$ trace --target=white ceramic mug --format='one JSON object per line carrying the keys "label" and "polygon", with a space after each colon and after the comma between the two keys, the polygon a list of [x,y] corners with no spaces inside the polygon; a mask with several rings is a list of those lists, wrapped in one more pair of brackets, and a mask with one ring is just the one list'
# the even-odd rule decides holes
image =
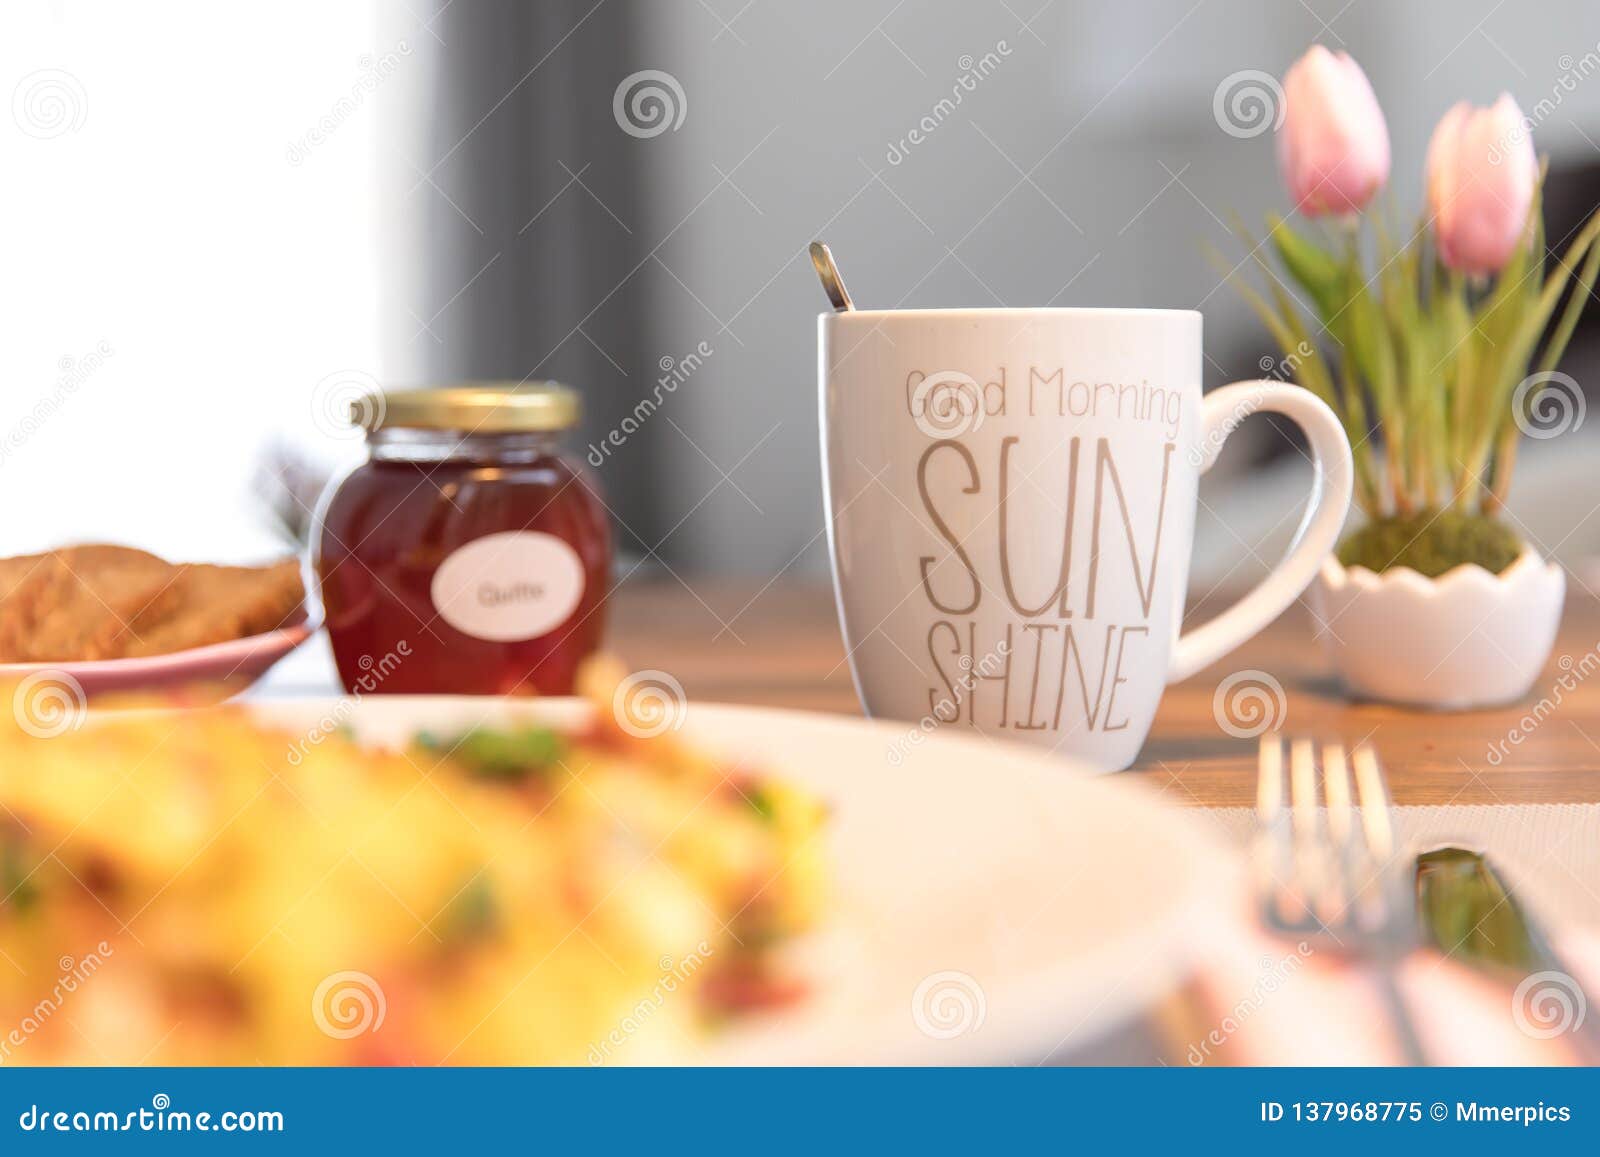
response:
{"label": "white ceramic mug", "polygon": [[[822,447],[830,545],[841,621],[857,690],[868,715],[906,720],[922,732],[949,725],[1042,744],[1102,770],[1126,768],[1144,743],[1165,686],[1207,667],[1270,623],[1301,594],[1336,541],[1352,495],[1351,449],[1335,415],[1302,387],[1267,381],[1236,383],[1201,397],[1202,317],[1193,311],[1054,308],[844,312],[819,318]],[[1285,559],[1244,599],[1201,627],[1180,636],[1200,478],[1236,424],[1259,410],[1281,413],[1301,425],[1309,444],[1314,477],[1305,516]]]}

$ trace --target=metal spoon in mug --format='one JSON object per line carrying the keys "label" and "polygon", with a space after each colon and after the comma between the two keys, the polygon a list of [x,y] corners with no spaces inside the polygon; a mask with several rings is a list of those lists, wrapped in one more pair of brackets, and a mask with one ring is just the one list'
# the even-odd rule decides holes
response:
{"label": "metal spoon in mug", "polygon": [[814,240],[809,247],[811,259],[825,291],[834,309],[840,312],[854,310],[852,301],[845,287],[837,266],[827,245]]}

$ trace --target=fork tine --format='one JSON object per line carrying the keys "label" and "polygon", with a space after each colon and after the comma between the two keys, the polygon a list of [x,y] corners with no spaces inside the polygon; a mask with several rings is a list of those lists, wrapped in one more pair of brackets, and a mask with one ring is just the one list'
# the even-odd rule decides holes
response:
{"label": "fork tine", "polygon": [[1326,800],[1328,837],[1324,861],[1328,866],[1323,919],[1326,924],[1332,924],[1347,916],[1355,900],[1354,891],[1358,886],[1350,874],[1349,854],[1352,848],[1352,815],[1348,763],[1344,747],[1341,743],[1331,742],[1324,745],[1322,752],[1323,791]]}
{"label": "fork tine", "polygon": [[1276,732],[1261,736],[1259,747],[1257,797],[1257,818],[1264,827],[1272,825],[1282,809],[1284,792],[1283,777],[1283,756],[1282,739]]}
{"label": "fork tine", "polygon": [[1280,880],[1280,873],[1289,872],[1292,847],[1288,826],[1284,823],[1284,758],[1282,737],[1274,732],[1260,737],[1258,753],[1257,811],[1258,833],[1252,860],[1256,878],[1255,888],[1268,923],[1293,919],[1284,912],[1290,900]]}
{"label": "fork tine", "polygon": [[1297,839],[1308,841],[1315,840],[1317,825],[1317,804],[1315,750],[1311,739],[1297,738],[1290,741],[1290,793],[1292,822]]}
{"label": "fork tine", "polygon": [[1379,866],[1388,865],[1394,851],[1394,836],[1389,808],[1390,802],[1383,775],[1374,750],[1368,744],[1362,743],[1356,747],[1352,755],[1363,830],[1369,851]]}
{"label": "fork tine", "polygon": [[1296,879],[1304,914],[1325,926],[1337,920],[1342,906],[1339,870],[1336,861],[1337,849],[1331,847],[1319,829],[1316,744],[1309,738],[1297,738],[1290,741],[1290,783]]}
{"label": "fork tine", "polygon": [[1396,850],[1390,797],[1376,753],[1370,745],[1361,742],[1351,754],[1361,815],[1361,822],[1373,875],[1359,895],[1376,936],[1377,974],[1404,1064],[1418,1066],[1429,1064],[1429,1057],[1421,1041],[1405,995],[1396,979],[1396,962],[1415,934],[1414,915],[1405,908],[1403,875],[1390,870]]}
{"label": "fork tine", "polygon": [[1329,831],[1335,842],[1342,846],[1348,844],[1352,830],[1351,796],[1348,766],[1345,748],[1341,743],[1327,743],[1323,751],[1323,767],[1324,789],[1327,802]]}

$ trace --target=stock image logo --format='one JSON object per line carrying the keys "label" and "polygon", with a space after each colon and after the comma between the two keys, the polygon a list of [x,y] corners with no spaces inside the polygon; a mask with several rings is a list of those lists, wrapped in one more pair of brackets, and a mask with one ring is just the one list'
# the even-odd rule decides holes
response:
{"label": "stock image logo", "polygon": [[982,81],[994,74],[1004,60],[1012,55],[1013,49],[1006,39],[1000,38],[991,49],[978,58],[971,53],[961,53],[956,62],[959,73],[946,95],[942,95],[901,137],[887,146],[885,158],[889,165],[896,166],[904,162],[915,148],[928,140],[935,131],[950,118],[963,103],[967,95],[976,92]]}
{"label": "stock image logo", "polygon": [[958,371],[945,370],[932,372],[916,386],[911,397],[911,408],[917,428],[930,438],[939,439],[951,438],[974,432],[981,427],[985,416],[981,387],[975,378]]}
{"label": "stock image logo", "polygon": [[335,1039],[350,1039],[380,1029],[387,1013],[386,997],[378,981],[364,971],[346,970],[330,974],[319,983],[312,997],[311,1010],[313,1021],[324,1034]]}
{"label": "stock image logo", "polygon": [[1241,139],[1254,138],[1282,127],[1286,113],[1285,93],[1277,78],[1264,71],[1250,69],[1235,72],[1224,78],[1215,89],[1213,99],[1213,114],[1218,126],[1230,136]]}
{"label": "stock image logo", "polygon": [[83,687],[75,677],[64,671],[46,670],[32,673],[21,680],[13,691],[13,716],[21,729],[33,738],[50,739],[80,729],[87,715],[87,698]]}
{"label": "stock image logo", "polygon": [[8,429],[0,433],[0,465],[13,452],[25,445],[34,435],[63,410],[71,399],[95,374],[115,352],[109,341],[101,340],[83,356],[63,355],[56,362],[59,373],[50,392],[43,395]]}
{"label": "stock image logo", "polygon": [[930,974],[919,983],[912,996],[911,1009],[913,1019],[918,1029],[928,1037],[940,1040],[953,1039],[981,1029],[986,1019],[987,1003],[985,992],[979,982],[968,973],[957,970],[947,970]]}
{"label": "stock image logo", "polygon": [[25,135],[43,140],[52,139],[80,130],[87,119],[87,97],[81,82],[70,73],[55,69],[45,69],[30,74],[20,80],[13,91],[12,104],[14,121]]}
{"label": "stock image logo", "polygon": [[613,111],[616,122],[623,131],[636,138],[649,139],[681,127],[687,115],[687,97],[682,85],[671,73],[650,69],[632,73],[618,84],[613,97]]}
{"label": "stock image logo", "polygon": [[1577,980],[1565,972],[1549,970],[1534,973],[1526,977],[1518,984],[1512,997],[1511,1010],[1512,1018],[1518,1029],[1529,1037],[1544,1040],[1579,1031],[1585,1022],[1587,1011],[1586,997]]}
{"label": "stock image logo", "polygon": [[385,412],[384,395],[375,376],[362,370],[344,369],[328,374],[318,381],[312,392],[312,420],[318,432],[333,438],[349,439],[363,436],[365,429],[381,423]]}
{"label": "stock image logo", "polygon": [[1230,736],[1241,739],[1254,739],[1270,731],[1281,729],[1286,721],[1288,707],[1286,694],[1282,685],[1273,675],[1260,670],[1248,669],[1230,674],[1219,683],[1213,697],[1213,715],[1219,727]]}
{"label": "stock image logo", "polygon": [[[1250,417],[1257,413],[1261,406],[1262,396],[1260,391],[1246,394],[1220,422],[1208,423],[1197,441],[1190,447],[1188,458],[1191,464],[1198,469],[1207,469],[1221,449],[1226,440]],[[1260,363],[1264,371],[1278,364],[1273,358],[1263,358]]]}
{"label": "stock image logo", "polygon": [[590,465],[598,469],[605,465],[615,451],[623,447],[649,420],[678,389],[693,378],[715,351],[709,342],[703,340],[683,356],[661,355],[656,364],[661,372],[650,392],[639,399],[629,413],[603,437],[588,445],[586,458]]}
{"label": "stock image logo", "polygon": [[1512,394],[1512,410],[1515,423],[1521,432],[1533,439],[1548,440],[1580,429],[1586,415],[1586,404],[1583,390],[1577,381],[1569,375],[1554,371],[1545,371],[1530,375],[1518,384]]}
{"label": "stock image logo", "polygon": [[630,675],[618,685],[613,696],[613,713],[619,728],[636,738],[646,739],[681,729],[686,715],[686,694],[680,682],[666,671],[644,670]]}

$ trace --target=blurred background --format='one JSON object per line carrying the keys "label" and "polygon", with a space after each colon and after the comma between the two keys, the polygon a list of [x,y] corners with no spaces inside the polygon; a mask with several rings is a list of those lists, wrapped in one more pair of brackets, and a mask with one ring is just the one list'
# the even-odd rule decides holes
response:
{"label": "blurred background", "polygon": [[[0,17],[0,79],[12,102],[0,133],[6,174],[0,412],[1,554],[106,538],[185,558],[250,560],[284,550],[262,496],[270,463],[295,462],[302,490],[361,455],[343,407],[362,388],[479,378],[562,379],[584,392],[589,416],[570,448],[589,458],[614,510],[623,560],[683,576],[821,574],[826,565],[817,446],[814,317],[825,305],[804,246],[830,241],[860,306],[1129,305],[1202,309],[1206,317],[1207,388],[1271,368],[1275,349],[1202,248],[1244,259],[1230,226],[1288,206],[1275,174],[1270,84],[1312,41],[1351,52],[1368,72],[1388,117],[1395,159],[1391,193],[1404,220],[1421,205],[1423,153],[1435,121],[1458,98],[1485,104],[1508,89],[1535,123],[1535,145],[1551,158],[1549,235],[1561,239],[1600,197],[1600,9],[1590,0],[1508,5],[1502,0],[1178,0],[1130,5],[1051,0],[812,0],[541,0],[291,0],[271,5],[81,2],[8,3]],[[1248,425],[1204,487],[1195,582],[1205,588],[1251,581],[1276,559],[1293,528],[1304,462],[1267,419]],[[1600,421],[1526,449],[1511,507],[1539,542],[1570,565],[1600,550],[1578,527],[1600,498],[1591,465]],[[1600,351],[1593,310],[1562,368],[1591,388]]]}

